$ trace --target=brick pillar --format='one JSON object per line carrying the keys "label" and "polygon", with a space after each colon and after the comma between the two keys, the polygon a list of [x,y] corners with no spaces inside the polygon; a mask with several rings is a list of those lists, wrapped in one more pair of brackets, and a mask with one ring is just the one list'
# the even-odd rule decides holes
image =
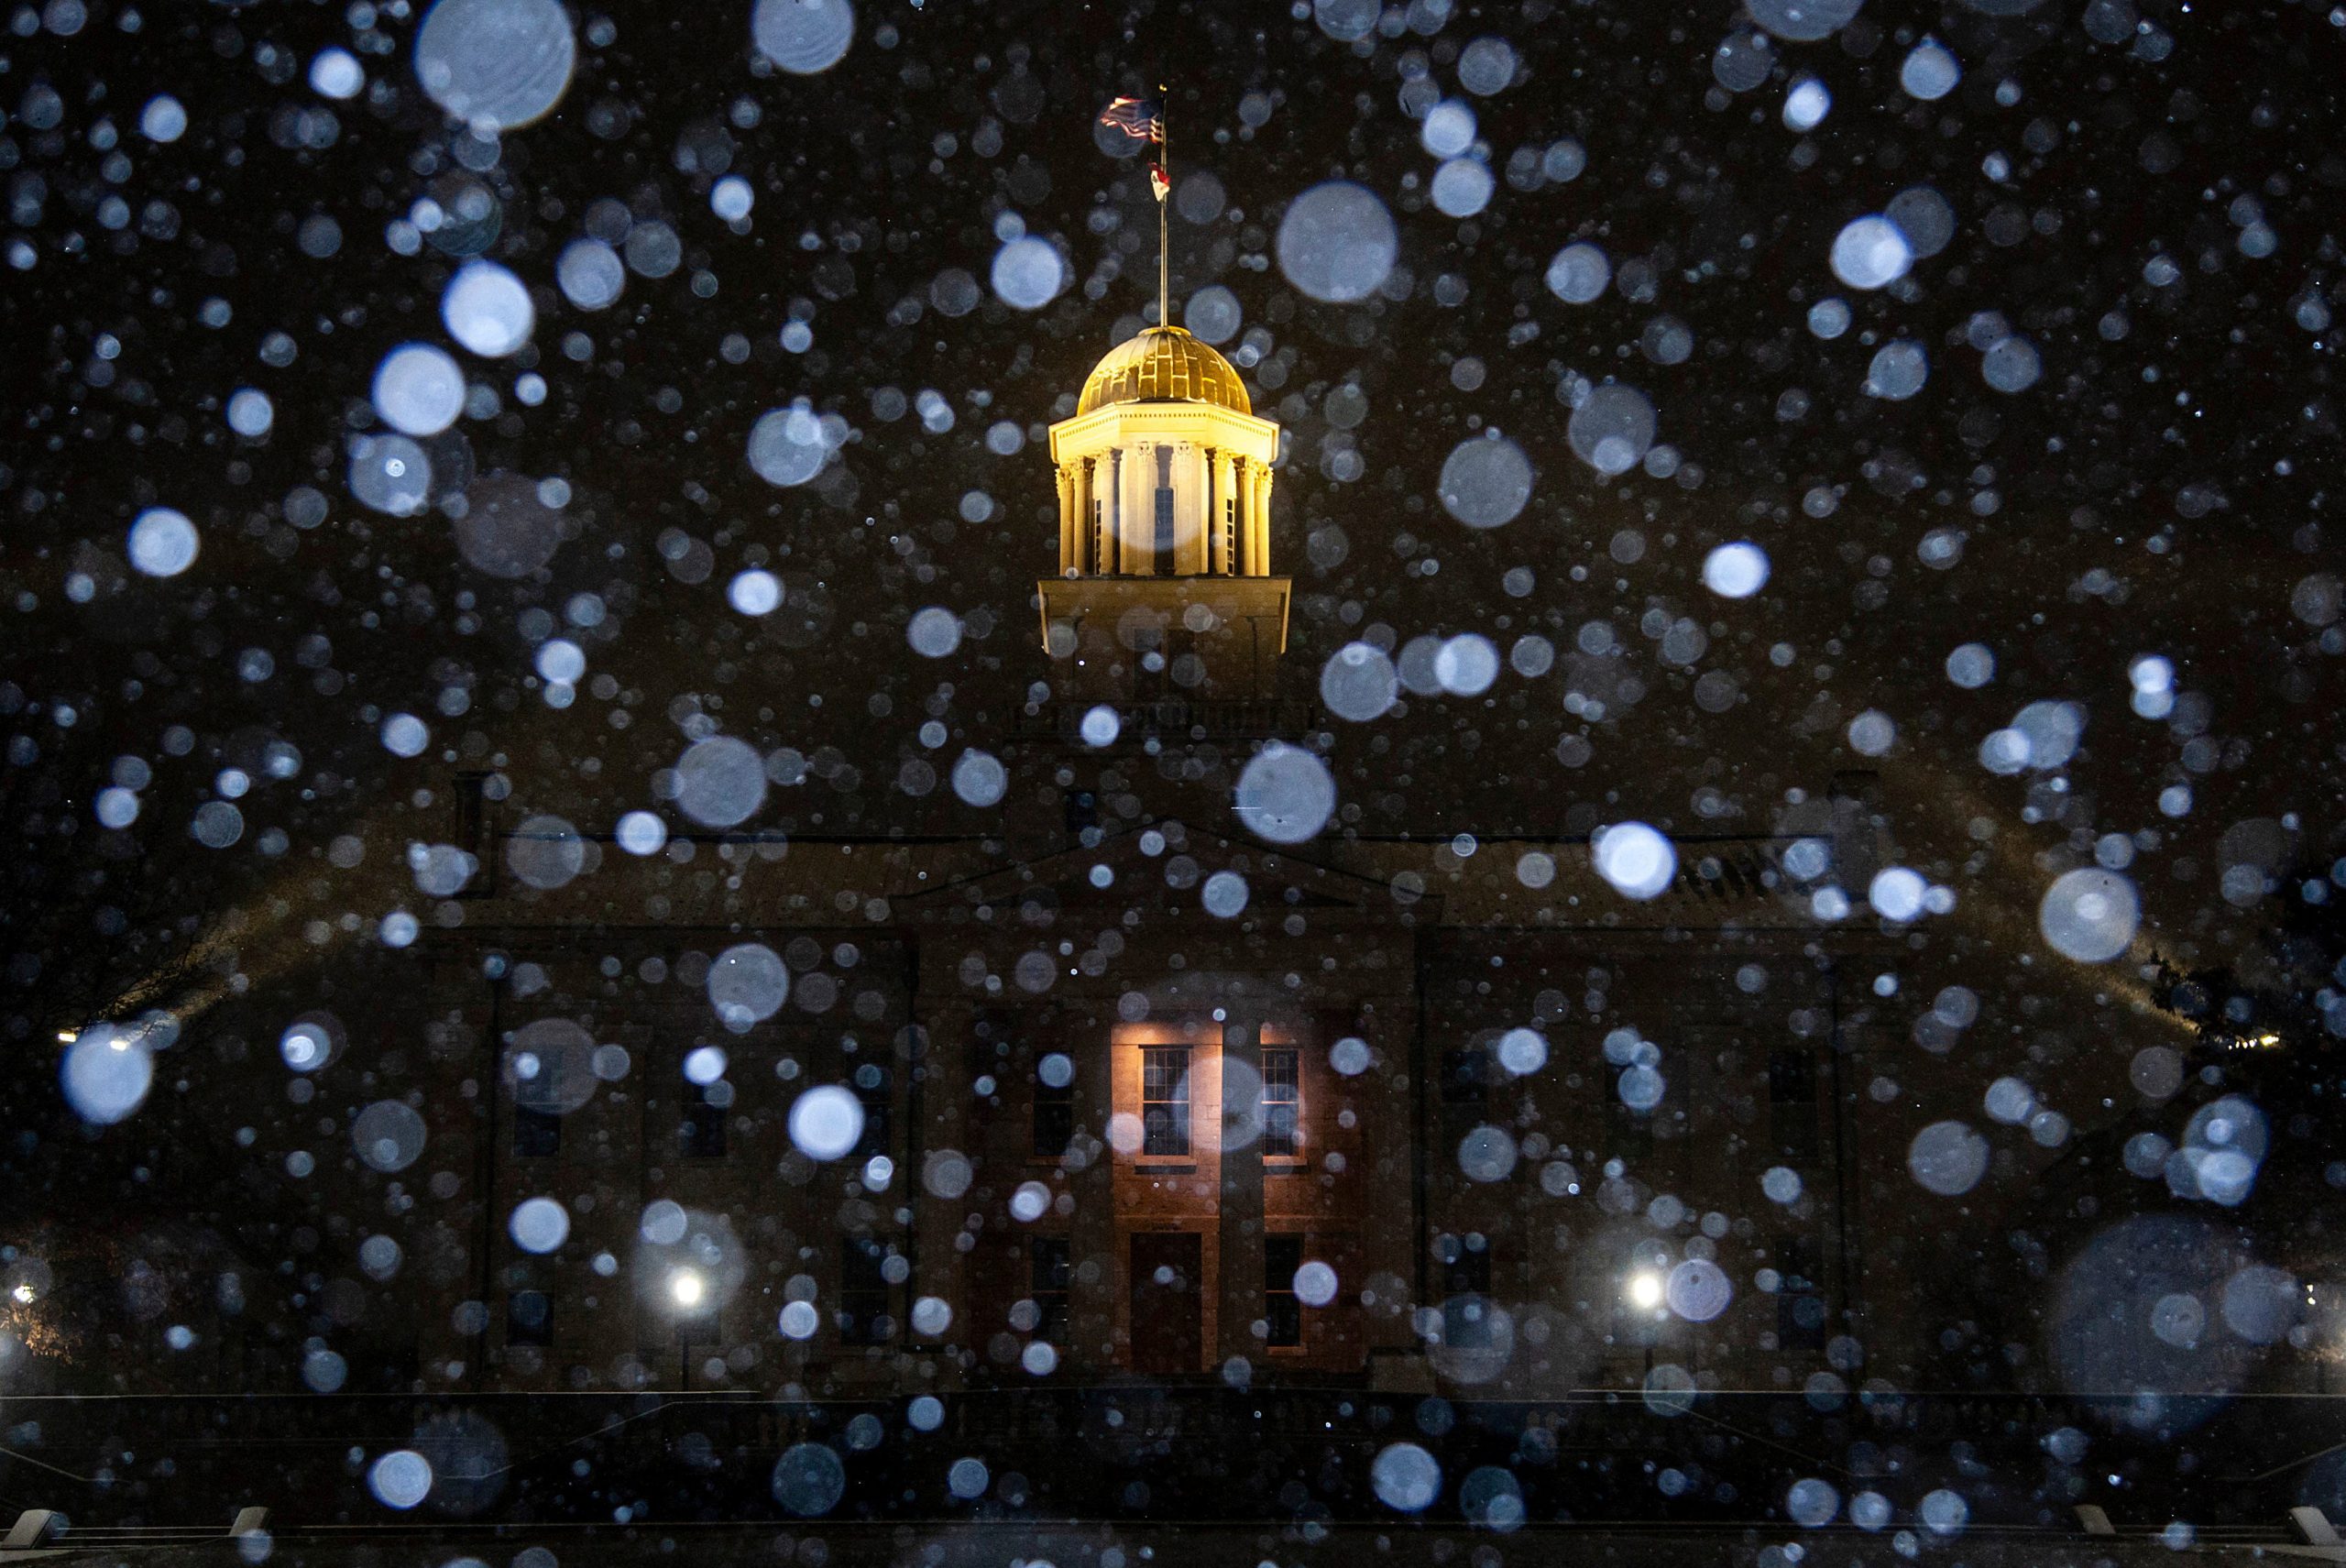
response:
{"label": "brick pillar", "polygon": [[1124,1287],[1124,1267],[1117,1254],[1119,1241],[1114,1213],[1113,1154],[1105,1138],[1113,1106],[1112,1044],[1104,1023],[1077,1019],[1071,1026],[1090,1031],[1090,1040],[1069,1039],[1065,1045],[1077,1070],[1073,1087],[1075,1132],[1067,1158],[1068,1188],[1076,1204],[1069,1223],[1069,1344],[1060,1348],[1077,1369],[1104,1374],[1115,1365],[1114,1335],[1116,1292]]}
{"label": "brick pillar", "polygon": [[[976,1159],[970,1138],[969,1048],[976,1020],[967,1005],[948,1004],[915,1016],[929,1030],[919,1069],[923,1072],[920,1124],[907,1140],[907,1161],[913,1168],[904,1173],[904,1201],[914,1209],[918,1266],[911,1281],[911,1295],[939,1297],[952,1308],[955,1322],[942,1338],[948,1342],[970,1343],[969,1326],[978,1304],[968,1299],[967,1255],[955,1246],[968,1214],[979,1206],[970,1190],[949,1198],[930,1191],[928,1162],[941,1159],[961,1179],[974,1178]],[[926,1343],[907,1330],[907,1341]]]}
{"label": "brick pillar", "polygon": [[1259,1365],[1265,1343],[1253,1331],[1264,1312],[1265,1191],[1261,1146],[1261,1057],[1259,1026],[1252,1020],[1227,1023],[1223,1029],[1220,1070],[1219,1161],[1215,1366],[1239,1356]]}

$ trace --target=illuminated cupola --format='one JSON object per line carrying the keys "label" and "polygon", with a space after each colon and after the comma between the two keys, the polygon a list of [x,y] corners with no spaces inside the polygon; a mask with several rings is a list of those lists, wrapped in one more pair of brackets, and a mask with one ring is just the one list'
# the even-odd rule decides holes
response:
{"label": "illuminated cupola", "polygon": [[1269,576],[1268,507],[1279,427],[1255,415],[1238,374],[1217,351],[1178,326],[1146,329],[1101,359],[1084,386],[1075,416],[1050,427],[1050,447],[1058,473],[1060,516],[1058,569],[1061,576]]}
{"label": "illuminated cupola", "polygon": [[1060,674],[1070,696],[1267,696],[1273,662],[1285,646],[1290,582],[1271,576],[1271,472],[1280,446],[1279,426],[1255,415],[1239,375],[1221,354],[1178,326],[1146,329],[1102,357],[1086,381],[1074,415],[1049,427],[1058,499],[1058,576],[1039,583],[1046,648],[1065,663]]}

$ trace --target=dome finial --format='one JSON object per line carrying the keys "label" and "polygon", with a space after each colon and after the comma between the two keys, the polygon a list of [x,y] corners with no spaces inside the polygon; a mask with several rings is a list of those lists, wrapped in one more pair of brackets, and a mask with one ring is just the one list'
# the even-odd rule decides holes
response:
{"label": "dome finial", "polygon": [[1160,82],[1161,104],[1157,123],[1157,140],[1160,148],[1158,162],[1150,171],[1150,184],[1158,208],[1160,221],[1159,326],[1170,326],[1169,303],[1169,230],[1168,206],[1170,185],[1169,159],[1169,97],[1164,85]]}

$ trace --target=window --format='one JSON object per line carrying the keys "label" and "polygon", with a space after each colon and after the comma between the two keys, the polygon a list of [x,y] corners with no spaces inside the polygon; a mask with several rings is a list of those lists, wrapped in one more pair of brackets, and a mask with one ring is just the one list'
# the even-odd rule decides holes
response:
{"label": "window", "polygon": [[1818,1349],[1824,1344],[1827,1310],[1821,1290],[1821,1269],[1816,1245],[1811,1236],[1781,1234],[1775,1238],[1773,1257],[1780,1277],[1778,1296],[1778,1339],[1783,1349]]}
{"label": "window", "polygon": [[525,1105],[516,1105],[513,1130],[513,1152],[517,1157],[550,1157],[560,1151],[562,1124],[559,1114]]}
{"label": "window", "polygon": [[1039,1312],[1035,1335],[1058,1346],[1067,1343],[1069,1321],[1069,1244],[1066,1238],[1035,1237],[1029,1243],[1030,1277],[1029,1294]]}
{"label": "window", "polygon": [[1478,1234],[1461,1238],[1442,1236],[1437,1244],[1437,1258],[1441,1264],[1440,1281],[1442,1293],[1442,1333],[1444,1343],[1454,1348],[1474,1349],[1487,1348],[1492,1344],[1494,1304],[1488,1300],[1491,1275],[1491,1257],[1486,1239]]}
{"label": "window", "polygon": [[1264,1113],[1263,1152],[1266,1158],[1295,1158],[1300,1156],[1299,1136],[1300,1107],[1299,1051],[1290,1048],[1265,1048],[1262,1052]]}
{"label": "window", "polygon": [[856,1068],[853,1076],[855,1093],[864,1113],[863,1131],[853,1153],[859,1160],[888,1152],[890,1146],[891,1116],[890,1076],[886,1069],[869,1061]]}
{"label": "window", "polygon": [[1778,1148],[1784,1157],[1798,1160],[1813,1159],[1817,1152],[1817,1096],[1814,1057],[1805,1049],[1771,1052],[1769,1061],[1769,1094],[1771,1131]]}
{"label": "window", "polygon": [[509,1345],[545,1347],[552,1343],[551,1299],[547,1292],[532,1289],[510,1291],[508,1301],[506,1342]]}
{"label": "window", "polygon": [[1443,1052],[1441,1080],[1442,1149],[1453,1154],[1460,1140],[1486,1119],[1487,1095],[1487,1056],[1480,1047]]}
{"label": "window", "polygon": [[491,773],[480,771],[466,771],[457,773],[451,833],[453,845],[476,858],[475,872],[454,896],[468,900],[496,897],[498,856],[491,831],[494,814],[487,788]]}
{"label": "window", "polygon": [[1144,1129],[1143,1156],[1186,1157],[1191,1153],[1189,1069],[1190,1054],[1186,1047],[1149,1047],[1143,1049],[1142,1102]]}
{"label": "window", "polygon": [[837,1318],[842,1340],[851,1343],[882,1343],[893,1334],[893,1325],[889,1314],[890,1288],[885,1274],[886,1250],[883,1243],[869,1237],[846,1237],[842,1239],[839,1308]]}
{"label": "window", "polygon": [[695,1085],[688,1082],[685,1087],[685,1113],[678,1128],[679,1153],[685,1157],[697,1159],[722,1158],[727,1151],[726,1105],[730,1103],[729,1089],[720,1090],[718,1084]]}
{"label": "window", "polygon": [[515,1049],[508,1053],[505,1071],[510,1086],[514,1111],[513,1152],[517,1157],[550,1157],[559,1153],[562,1146],[562,1116],[565,1110],[588,1099],[592,1088],[571,1081],[572,1074],[584,1066],[565,1053]]}
{"label": "window", "polygon": [[1290,1234],[1265,1237],[1265,1282],[1266,1344],[1276,1347],[1299,1346],[1302,1343],[1301,1305],[1294,1288],[1296,1275],[1303,1262],[1303,1236]]}
{"label": "window", "polygon": [[1154,532],[1153,547],[1157,559],[1157,569],[1163,571],[1171,571],[1175,534],[1175,494],[1172,485],[1173,449],[1168,444],[1157,447],[1157,482],[1154,494]]}
{"label": "window", "polygon": [[1490,1288],[1490,1255],[1486,1240],[1478,1235],[1461,1240],[1446,1237],[1437,1244],[1437,1255],[1440,1260],[1442,1287],[1445,1295],[1487,1295]]}
{"label": "window", "polygon": [[1659,1107],[1643,1112],[1633,1108],[1620,1099],[1619,1074],[1609,1074],[1608,1091],[1606,1109],[1606,1153],[1633,1161],[1651,1157],[1654,1149],[1656,1122],[1664,1113]]}
{"label": "window", "polygon": [[1174,539],[1174,492],[1170,487],[1160,487],[1155,491],[1154,550],[1158,562],[1168,561],[1172,554]]}
{"label": "window", "polygon": [[1056,1086],[1045,1080],[1038,1073],[1033,1084],[1032,1153],[1038,1157],[1057,1158],[1066,1155],[1074,1130],[1073,1077]]}

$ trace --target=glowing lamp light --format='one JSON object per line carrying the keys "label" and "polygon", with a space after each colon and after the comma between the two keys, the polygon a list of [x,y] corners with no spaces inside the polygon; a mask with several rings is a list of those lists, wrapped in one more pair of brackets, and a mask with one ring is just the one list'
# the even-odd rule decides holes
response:
{"label": "glowing lamp light", "polygon": [[37,1294],[36,1288],[29,1282],[16,1284],[10,1293],[13,1299],[20,1304],[28,1305],[34,1301]]}
{"label": "glowing lamp light", "polygon": [[1640,1310],[1649,1310],[1658,1308],[1663,1300],[1664,1288],[1661,1276],[1650,1270],[1639,1270],[1631,1275],[1628,1284],[1628,1294],[1632,1305]]}
{"label": "glowing lamp light", "polygon": [[698,1306],[706,1294],[706,1281],[696,1270],[683,1268],[675,1271],[670,1276],[668,1286],[671,1297],[678,1308],[689,1310]]}

